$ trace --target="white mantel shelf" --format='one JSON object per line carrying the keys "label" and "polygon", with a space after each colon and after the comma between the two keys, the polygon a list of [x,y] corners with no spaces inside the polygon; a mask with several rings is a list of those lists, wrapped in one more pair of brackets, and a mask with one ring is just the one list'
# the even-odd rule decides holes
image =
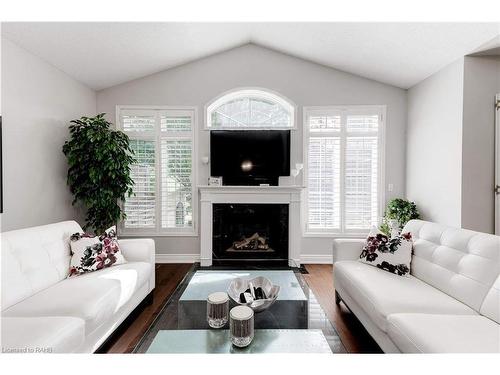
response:
{"label": "white mantel shelf", "polygon": [[203,185],[198,187],[200,194],[201,211],[200,215],[201,223],[200,224],[201,266],[212,266],[212,244],[213,204],[221,203],[248,204],[289,204],[289,265],[292,267],[300,267],[301,262],[300,255],[300,239],[301,233],[300,212],[302,192],[304,188],[301,186],[213,186]]}
{"label": "white mantel shelf", "polygon": [[223,186],[203,185],[199,185],[198,188],[200,191],[211,191],[209,192],[218,191],[223,192],[232,191],[236,191],[243,192],[247,191],[256,192],[295,192],[300,191],[305,188],[302,186],[298,186],[294,185],[290,186],[229,186],[225,185]]}

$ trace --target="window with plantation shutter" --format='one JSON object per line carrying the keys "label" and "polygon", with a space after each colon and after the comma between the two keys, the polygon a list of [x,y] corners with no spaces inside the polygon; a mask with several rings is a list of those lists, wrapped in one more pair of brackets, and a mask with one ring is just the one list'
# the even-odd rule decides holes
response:
{"label": "window with plantation shutter", "polygon": [[317,107],[304,109],[304,135],[306,166],[305,172],[307,189],[306,210],[306,233],[323,233],[327,234],[342,233],[366,233],[373,225],[377,225],[381,212],[381,194],[382,178],[381,171],[383,132],[383,115],[385,108],[381,106],[351,106],[349,107]]}
{"label": "window with plantation shutter", "polygon": [[155,115],[146,113],[134,115],[129,113],[122,116],[122,129],[126,132],[141,132],[154,131],[155,123]]}
{"label": "window with plantation shutter", "polygon": [[377,145],[378,141],[377,137],[353,137],[347,136],[345,148],[345,190],[344,194],[345,204],[345,229],[366,229],[377,223],[378,217],[378,149]]}
{"label": "window with plantation shutter", "polygon": [[155,157],[155,142],[151,140],[146,140],[130,139],[130,145],[135,155],[136,163],[131,166],[131,175],[134,182],[133,191],[133,195],[126,200],[124,206],[125,212],[127,216],[124,223],[125,228],[155,228],[156,186]]}
{"label": "window with plantation shutter", "polygon": [[164,235],[195,235],[194,211],[196,206],[193,179],[194,174],[193,167],[195,108],[181,109],[166,107],[120,107],[118,109],[118,118],[121,128],[129,136],[131,147],[134,151],[137,162],[131,167],[131,176],[134,181],[133,195],[124,201],[124,211],[127,216],[121,226],[121,230],[128,235],[141,234]]}
{"label": "window with plantation shutter", "polygon": [[192,145],[191,140],[176,140],[162,139],[161,149],[162,167],[162,228],[191,228],[193,223],[192,206],[192,164],[191,160],[192,150]]}
{"label": "window with plantation shutter", "polygon": [[340,137],[315,137],[310,140],[309,145],[308,172],[309,199],[308,222],[310,228],[322,229],[327,228],[336,229],[340,228]]}

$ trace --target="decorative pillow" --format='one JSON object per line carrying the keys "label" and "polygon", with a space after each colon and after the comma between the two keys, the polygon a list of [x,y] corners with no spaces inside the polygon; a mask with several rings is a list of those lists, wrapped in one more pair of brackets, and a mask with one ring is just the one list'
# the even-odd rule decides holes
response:
{"label": "decorative pillow", "polygon": [[116,227],[114,226],[105,231],[99,238],[86,233],[75,233],[70,238],[70,244],[72,255],[70,263],[70,271],[68,277],[75,276],[109,267],[115,265],[127,263],[119,248],[116,233]]}
{"label": "decorative pillow", "polygon": [[372,229],[367,239],[367,242],[362,251],[360,257],[360,261],[362,262],[401,276],[407,276],[410,272],[410,266],[412,251],[412,238],[411,233],[403,233],[390,238],[386,235],[377,229]]}

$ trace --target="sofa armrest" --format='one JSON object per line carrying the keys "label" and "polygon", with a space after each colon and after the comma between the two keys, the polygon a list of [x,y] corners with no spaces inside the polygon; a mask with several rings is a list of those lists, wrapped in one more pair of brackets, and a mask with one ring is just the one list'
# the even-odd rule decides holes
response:
{"label": "sofa armrest", "polygon": [[340,261],[349,260],[355,260],[359,259],[362,249],[366,243],[366,239],[333,239],[333,263]]}
{"label": "sofa armrest", "polygon": [[118,241],[119,246],[125,258],[128,262],[146,262],[151,264],[150,287],[150,291],[154,289],[155,285],[155,243],[153,239],[144,238],[138,238],[136,239],[122,239]]}

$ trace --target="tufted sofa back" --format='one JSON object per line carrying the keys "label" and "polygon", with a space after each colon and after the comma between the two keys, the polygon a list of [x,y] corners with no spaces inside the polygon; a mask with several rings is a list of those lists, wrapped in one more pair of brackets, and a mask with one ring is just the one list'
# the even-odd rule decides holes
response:
{"label": "tufted sofa back", "polygon": [[403,232],[411,232],[414,240],[411,268],[412,275],[453,297],[489,318],[499,322],[500,296],[500,283],[499,279],[500,267],[500,236],[449,227],[434,223],[418,220],[412,220],[404,227]]}
{"label": "tufted sofa back", "polygon": [[69,239],[71,234],[82,231],[81,227],[74,221],[67,221],[58,223],[1,233],[1,286],[2,294],[1,298],[3,310],[38,292],[62,280],[68,276],[70,260],[70,252]]}

